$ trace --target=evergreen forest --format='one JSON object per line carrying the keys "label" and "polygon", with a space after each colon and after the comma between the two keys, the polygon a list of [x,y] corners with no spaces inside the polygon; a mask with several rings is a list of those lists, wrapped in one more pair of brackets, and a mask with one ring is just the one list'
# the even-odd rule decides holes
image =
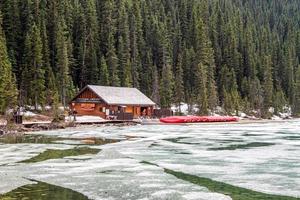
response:
{"label": "evergreen forest", "polygon": [[4,113],[7,109],[20,105],[42,106],[58,104],[66,106],[75,93],[88,84],[131,87],[138,88],[164,109],[174,104],[178,105],[182,102],[198,106],[200,115],[210,114],[220,105],[229,115],[239,111],[249,112],[256,111],[260,116],[269,117],[271,107],[275,113],[281,112],[284,107],[289,106],[295,115],[300,114],[300,0],[294,0],[126,0],[0,0],[0,113]]}

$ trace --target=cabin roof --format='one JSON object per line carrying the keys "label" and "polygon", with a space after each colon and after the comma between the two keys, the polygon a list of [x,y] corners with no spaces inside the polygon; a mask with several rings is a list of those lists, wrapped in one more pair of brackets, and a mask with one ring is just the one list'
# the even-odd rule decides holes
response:
{"label": "cabin roof", "polygon": [[141,105],[152,106],[156,105],[153,101],[136,88],[120,87],[101,86],[95,85],[87,85],[86,87],[81,90],[81,91],[73,100],[77,98],[80,94],[88,88],[93,92],[106,103],[109,105]]}

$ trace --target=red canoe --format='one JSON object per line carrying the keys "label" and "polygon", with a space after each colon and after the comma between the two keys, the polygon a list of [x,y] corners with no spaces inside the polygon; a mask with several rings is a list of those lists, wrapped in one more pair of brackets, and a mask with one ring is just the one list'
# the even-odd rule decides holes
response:
{"label": "red canoe", "polygon": [[171,117],[161,118],[160,121],[164,123],[197,123],[214,122],[237,122],[238,120],[238,118],[237,117],[221,116],[175,116]]}

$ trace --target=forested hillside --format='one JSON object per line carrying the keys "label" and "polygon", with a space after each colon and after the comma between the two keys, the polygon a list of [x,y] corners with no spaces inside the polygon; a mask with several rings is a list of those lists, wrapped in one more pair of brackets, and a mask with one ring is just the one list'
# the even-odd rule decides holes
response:
{"label": "forested hillside", "polygon": [[296,115],[300,110],[300,0],[265,0],[261,1],[255,0],[0,0],[1,13],[0,22],[0,112],[17,103],[16,97],[20,105],[51,105],[56,102],[66,104],[74,92],[88,84],[136,87],[140,89],[162,107],[168,107],[173,103],[185,102],[199,105],[200,114],[207,114],[219,105],[229,113],[239,110],[259,110],[263,116],[268,116],[269,107],[274,107],[276,112],[280,111],[285,104],[291,105]]}

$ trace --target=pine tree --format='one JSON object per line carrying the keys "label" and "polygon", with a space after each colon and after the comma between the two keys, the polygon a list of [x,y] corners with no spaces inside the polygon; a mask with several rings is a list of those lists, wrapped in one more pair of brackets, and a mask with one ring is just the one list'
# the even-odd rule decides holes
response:
{"label": "pine tree", "polygon": [[110,45],[109,43],[111,39],[115,32],[115,19],[113,15],[113,13],[115,6],[115,1],[111,0],[100,0],[102,1],[97,1],[97,6],[99,17],[99,22],[100,42],[100,46],[102,54],[102,55],[106,55],[108,52],[110,47],[108,46]]}
{"label": "pine tree", "polygon": [[183,102],[184,98],[184,89],[183,76],[182,61],[182,57],[181,53],[178,53],[176,62],[175,71],[174,95],[174,101],[177,105],[179,107],[179,111],[181,114],[181,103]]}
{"label": "pine tree", "polygon": [[118,58],[115,52],[114,41],[113,36],[111,33],[109,36],[108,50],[107,55],[107,62],[109,70],[110,78],[110,85],[115,86],[120,86],[120,80],[118,74],[118,62],[119,64]]}
{"label": "pine tree", "polygon": [[206,70],[203,64],[202,63],[198,64],[197,70],[195,73],[197,82],[196,80],[196,98],[199,110],[198,114],[203,115],[207,115],[208,113],[208,103],[207,90],[206,86],[207,78]]}
{"label": "pine tree", "polygon": [[300,67],[299,65],[296,73],[295,90],[294,96],[293,109],[293,115],[298,116],[300,116]]}
{"label": "pine tree", "polygon": [[51,105],[58,104],[59,100],[59,97],[57,83],[55,76],[51,68],[48,68],[47,71],[47,84],[46,97],[46,101],[47,105]]}
{"label": "pine tree", "polygon": [[207,29],[204,24],[201,18],[197,21],[196,28],[195,47],[197,52],[198,56],[197,56],[202,65],[204,65],[204,69],[206,74],[206,90],[208,103],[208,107],[211,111],[214,110],[217,105],[217,95],[215,79],[215,67],[214,56],[214,52],[212,48],[210,38],[209,40]]}
{"label": "pine tree", "polygon": [[2,114],[9,108],[14,108],[17,102],[17,91],[15,81],[15,79],[12,73],[12,67],[8,57],[8,55],[5,36],[2,27],[2,15],[0,11],[0,72],[1,70],[0,77],[0,113]]}
{"label": "pine tree", "polygon": [[117,56],[119,61],[118,65],[119,67],[118,71],[121,84],[121,86],[125,86],[128,87],[132,86],[132,68],[130,60],[130,48],[129,29],[128,14],[127,14],[125,6],[125,2],[121,0],[118,0],[116,4],[117,9],[116,26],[117,27],[116,32],[116,42]]}
{"label": "pine tree", "polygon": [[293,55],[292,49],[286,49],[285,65],[284,64],[285,69],[284,74],[283,72],[285,82],[284,83],[285,89],[289,100],[289,104],[292,105],[293,103],[294,88],[295,90],[294,85],[294,67],[293,58],[292,53]]}
{"label": "pine tree", "polygon": [[278,113],[283,111],[283,107],[286,106],[287,102],[285,95],[283,91],[280,87],[281,86],[277,86],[275,91],[273,95],[273,102],[274,110],[274,114],[278,114]]}
{"label": "pine tree", "polygon": [[33,70],[34,74],[33,76],[32,87],[34,95],[34,99],[36,109],[38,105],[44,105],[45,103],[45,69],[43,65],[44,64],[42,58],[43,58],[42,51],[42,43],[40,35],[41,35],[39,28],[37,26],[33,26],[33,32],[31,33],[33,38],[32,41],[33,46],[32,48],[33,58],[32,56],[33,62]]}
{"label": "pine tree", "polygon": [[141,83],[142,79],[140,76],[141,73],[143,68],[142,63],[142,59],[146,57],[146,53],[145,42],[143,36],[143,32],[142,28],[143,24],[143,20],[141,14],[141,1],[137,0],[133,0],[132,3],[131,13],[130,18],[130,29],[131,51],[131,56],[132,72],[133,86],[137,88],[140,88],[140,81]]}
{"label": "pine tree", "polygon": [[82,59],[81,66],[82,68],[87,70],[86,73],[86,78],[81,81],[84,83],[94,84],[98,82],[98,66],[99,60],[98,62],[99,45],[98,47],[99,42],[98,35],[98,24],[97,17],[95,0],[91,0],[83,3],[84,11],[85,15],[84,16],[83,22],[86,22],[83,24],[82,45],[81,43],[82,51]]}
{"label": "pine tree", "polygon": [[269,56],[265,56],[263,66],[265,71],[264,75],[263,90],[264,108],[264,113],[263,113],[266,117],[268,116],[269,108],[273,106],[272,104],[273,100],[273,86],[272,69],[271,57]]}
{"label": "pine tree", "polygon": [[162,76],[160,86],[160,99],[161,107],[164,108],[170,108],[171,106],[173,94],[173,84],[174,84],[173,80],[173,76],[171,68],[172,67],[168,64],[167,64],[163,67],[162,72]]}
{"label": "pine tree", "polygon": [[152,86],[152,91],[151,98],[155,103],[159,105],[161,104],[160,97],[160,92],[159,77],[158,73],[157,68],[156,66],[152,66],[153,79]]}
{"label": "pine tree", "polygon": [[235,110],[235,114],[238,115],[240,110],[242,101],[239,93],[238,90],[237,80],[235,72],[233,68],[232,67],[230,74],[230,80],[231,84],[230,91],[232,99],[232,107],[234,112]]}
{"label": "pine tree", "polygon": [[235,72],[233,68],[230,71],[226,65],[222,68],[220,75],[220,85],[224,86],[223,87],[222,93],[222,101],[224,109],[225,110],[227,114],[233,114],[234,111],[237,116],[241,105],[241,99],[239,94],[238,89]]}
{"label": "pine tree", "polygon": [[74,95],[74,88],[72,80],[70,76],[69,67],[68,47],[67,43],[67,39],[65,35],[64,29],[65,27],[65,23],[63,19],[62,18],[59,22],[57,29],[56,38],[56,46],[57,52],[56,57],[57,63],[56,61],[56,66],[58,70],[57,73],[57,80],[59,88],[60,103],[61,101],[63,105],[65,107],[68,100],[69,99]]}
{"label": "pine tree", "polygon": [[16,75],[17,82],[18,84],[21,80],[21,61],[22,57],[21,52],[22,34],[23,34],[22,29],[21,19],[22,11],[20,8],[20,1],[18,0],[3,0],[3,6],[0,5],[0,11],[2,7],[4,17],[3,24],[5,34],[6,38],[7,49],[12,66],[12,70],[15,75]]}
{"label": "pine tree", "polygon": [[[41,25],[42,29],[41,31],[42,49],[42,54],[43,58],[42,59],[43,63],[43,67],[45,70],[45,100],[46,105],[52,105],[54,102],[54,98],[56,97],[58,98],[58,91],[56,82],[56,78],[53,71],[53,67],[50,64],[50,52],[49,48],[46,24],[45,19],[42,19]],[[58,99],[56,100],[59,101]]]}
{"label": "pine tree", "polygon": [[102,55],[100,62],[100,76],[99,74],[100,78],[99,83],[101,85],[108,86],[109,84],[109,74],[107,64],[105,59]]}
{"label": "pine tree", "polygon": [[141,67],[139,50],[138,47],[138,37],[136,21],[136,17],[133,12],[132,14],[131,12],[130,19],[130,46],[131,52],[130,50],[131,58],[132,70],[132,74],[133,86],[137,88],[139,88],[139,79],[140,81],[139,72],[139,68]]}
{"label": "pine tree", "polygon": [[118,56],[119,64],[119,71],[118,69],[120,79],[121,81],[121,86],[129,87],[132,86],[132,76],[131,72],[132,72],[131,64],[129,54],[128,48],[127,50],[125,49],[129,47],[128,46],[124,44],[122,36],[119,40]]}
{"label": "pine tree", "polygon": [[222,91],[223,97],[223,107],[225,111],[227,114],[231,114],[233,110],[232,105],[232,97],[230,93],[228,92],[227,91],[224,86]]}
{"label": "pine tree", "polygon": [[152,58],[152,54],[149,49],[146,54],[146,57],[143,64],[143,69],[141,73],[142,80],[140,83],[140,87],[141,91],[145,93],[147,96],[151,96],[152,92],[154,77],[153,63]]}
{"label": "pine tree", "polygon": [[261,117],[263,106],[263,91],[260,82],[258,78],[253,79],[255,80],[250,80],[249,83],[249,96],[251,108],[255,109],[253,110],[258,110],[258,116]]}
{"label": "pine tree", "polygon": [[23,90],[27,91],[27,96],[26,96],[28,104],[34,105],[36,110],[40,106],[44,106],[46,98],[45,95],[45,69],[43,59],[43,53],[42,55],[43,45],[41,39],[41,34],[39,28],[34,22],[32,26],[27,34],[25,42],[24,67],[22,82],[23,81],[22,87],[23,85]]}

